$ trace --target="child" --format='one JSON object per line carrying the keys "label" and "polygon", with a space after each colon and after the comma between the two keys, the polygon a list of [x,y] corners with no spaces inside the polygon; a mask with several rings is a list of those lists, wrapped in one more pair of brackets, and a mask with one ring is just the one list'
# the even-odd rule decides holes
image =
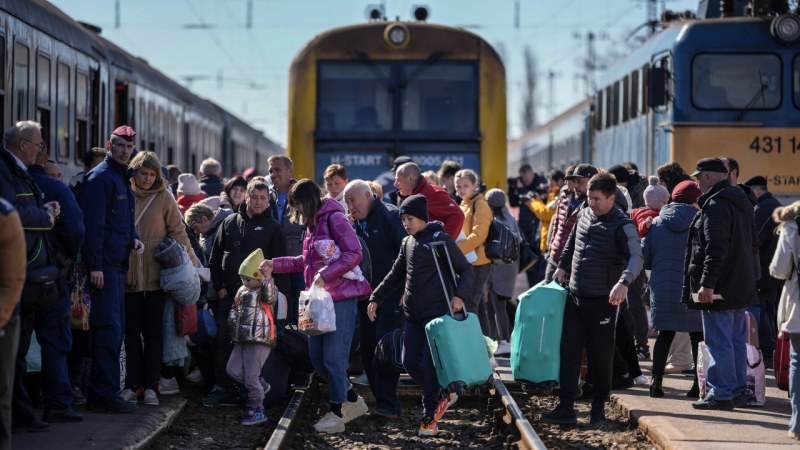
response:
{"label": "child", "polygon": [[242,425],[254,425],[267,421],[263,405],[264,396],[270,389],[269,384],[260,376],[262,368],[276,342],[276,332],[273,308],[277,300],[278,294],[269,270],[259,271],[259,265],[265,260],[261,249],[257,249],[240,264],[239,273],[243,284],[236,294],[228,320],[231,340],[236,343],[227,364],[226,370],[229,376],[246,387],[248,394]]}
{"label": "child", "polygon": [[[471,292],[473,280],[473,270],[454,240],[445,232],[441,222],[428,222],[428,210],[426,197],[418,194],[409,197],[402,202],[400,212],[403,225],[409,235],[405,238],[391,270],[373,293],[367,308],[367,314],[371,321],[375,321],[378,303],[384,300],[396,289],[405,284],[403,310],[406,320],[405,331],[403,335],[403,364],[410,376],[423,387],[423,412],[418,435],[434,435],[438,433],[438,421],[455,400],[455,394],[442,398],[424,327],[430,320],[447,314],[449,310],[436,267],[437,261],[431,252],[430,243],[440,241],[446,244],[458,280],[451,303],[454,313],[463,310],[464,296]],[[447,268],[442,268],[444,277],[448,279]]]}
{"label": "child", "polygon": [[640,239],[644,239],[652,225],[653,218],[658,217],[662,207],[668,203],[670,196],[669,191],[663,186],[658,183],[658,177],[649,177],[649,185],[643,193],[646,207],[634,209],[631,214],[632,219],[636,225]]}

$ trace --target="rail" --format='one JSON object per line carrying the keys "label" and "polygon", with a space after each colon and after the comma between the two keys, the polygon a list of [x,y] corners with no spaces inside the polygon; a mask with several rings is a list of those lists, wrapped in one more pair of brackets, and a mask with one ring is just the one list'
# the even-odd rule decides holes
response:
{"label": "rail", "polygon": [[303,409],[308,399],[308,395],[306,391],[297,390],[293,395],[288,405],[271,436],[269,440],[265,445],[264,450],[281,450],[286,448],[290,442],[296,422],[294,420]]}
{"label": "rail", "polygon": [[496,372],[492,379],[494,389],[504,405],[507,412],[507,417],[517,428],[520,434],[521,441],[520,444],[525,448],[531,450],[546,450],[547,448],[521,410]]}

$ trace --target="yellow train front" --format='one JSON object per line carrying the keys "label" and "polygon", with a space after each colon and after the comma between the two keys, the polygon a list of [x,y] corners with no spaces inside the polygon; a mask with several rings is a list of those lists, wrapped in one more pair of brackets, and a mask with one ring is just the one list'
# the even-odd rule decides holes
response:
{"label": "yellow train front", "polygon": [[465,30],[420,22],[388,22],[382,21],[333,29],[315,37],[296,56],[290,69],[288,121],[288,154],[294,160],[294,176],[320,180],[328,164],[339,163],[346,167],[350,178],[373,179],[390,168],[395,156],[410,155],[424,170],[436,170],[444,159],[457,160],[463,167],[477,169],[489,187],[504,187],[506,174],[506,98],[504,66],[494,49],[481,38]]}

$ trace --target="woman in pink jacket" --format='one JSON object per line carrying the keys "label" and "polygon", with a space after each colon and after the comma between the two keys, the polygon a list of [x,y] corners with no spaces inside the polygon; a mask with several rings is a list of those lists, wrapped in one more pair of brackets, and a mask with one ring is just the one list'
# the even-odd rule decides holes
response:
{"label": "woman in pink jacket", "polygon": [[281,273],[303,271],[306,289],[315,284],[329,292],[334,302],[336,325],[335,331],[309,337],[309,347],[311,360],[316,372],[323,376],[330,385],[330,412],[314,425],[316,431],[330,433],[344,432],[346,423],[366,413],[368,409],[363,399],[357,395],[350,384],[346,373],[357,313],[356,302],[371,295],[371,287],[360,271],[359,264],[362,258],[361,245],[339,202],[330,198],[324,198],[320,187],[311,180],[303,179],[292,186],[288,198],[288,204],[291,209],[290,220],[306,226],[302,255],[294,257],[283,257],[267,260],[262,265],[263,269]]}

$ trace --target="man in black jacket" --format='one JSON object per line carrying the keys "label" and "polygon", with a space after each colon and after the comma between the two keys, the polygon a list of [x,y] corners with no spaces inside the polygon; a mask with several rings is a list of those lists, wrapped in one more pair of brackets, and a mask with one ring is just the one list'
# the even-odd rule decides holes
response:
{"label": "man in black jacket", "polygon": [[[372,272],[371,286],[374,290],[389,272],[399,251],[403,239],[407,234],[401,221],[398,207],[384,203],[374,196],[368,184],[362,180],[353,180],[344,188],[344,197],[357,234],[362,237],[367,244],[371,258]],[[360,348],[362,361],[372,392],[378,404],[372,411],[373,415],[395,419],[400,416],[400,402],[396,392],[400,374],[390,374],[377,371],[373,368],[372,362],[378,340],[399,327],[401,314],[400,305],[402,291],[398,290],[393,293],[380,305],[376,322],[370,321],[367,315],[367,302],[360,302],[358,306],[360,335]]]}
{"label": "man in black jacket", "polygon": [[615,347],[614,340],[619,305],[626,300],[629,286],[642,270],[643,262],[639,237],[635,226],[625,212],[615,205],[617,189],[615,178],[609,174],[595,174],[588,182],[588,207],[581,210],[575,227],[560,258],[554,279],[563,285],[568,281],[571,294],[566,303],[563,322],[564,330],[561,341],[560,402],[553,411],[542,415],[542,421],[570,426],[577,424],[574,407],[580,370],[582,349],[586,347],[595,392],[590,413],[590,424],[605,421],[604,408],[611,386]]}
{"label": "man in black jacket", "polygon": [[529,243],[536,254],[540,256],[540,262],[525,273],[530,287],[539,282],[544,276],[544,261],[541,257],[538,228],[541,222],[526,205],[538,191],[549,191],[549,185],[547,179],[537,174],[529,164],[524,164],[519,170],[519,177],[509,184],[509,200],[510,206],[519,208],[519,228],[525,239]]}
{"label": "man in black jacket", "polygon": [[698,199],[702,209],[693,220],[687,245],[687,257],[682,300],[690,309],[701,309],[705,343],[713,359],[705,375],[710,388],[706,397],[691,404],[696,409],[713,409],[732,410],[736,404],[742,406],[746,401],[746,353],[747,323],[745,312],[747,308],[758,304],[756,281],[755,255],[758,249],[755,236],[753,207],[742,189],[730,183],[724,162],[718,158],[707,158],[699,160],[695,173],[700,189],[705,193]]}
{"label": "man in black jacket", "polygon": [[206,193],[208,197],[219,196],[223,189],[223,183],[221,178],[222,172],[221,164],[215,158],[208,158],[203,160],[198,173],[201,190]]}

